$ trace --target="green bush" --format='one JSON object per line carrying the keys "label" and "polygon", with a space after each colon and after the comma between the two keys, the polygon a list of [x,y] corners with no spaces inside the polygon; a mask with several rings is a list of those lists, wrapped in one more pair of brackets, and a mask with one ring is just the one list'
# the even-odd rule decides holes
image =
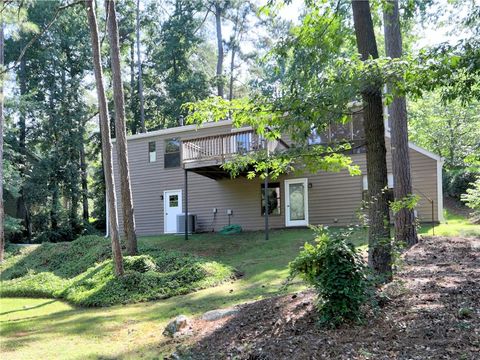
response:
{"label": "green bush", "polygon": [[124,258],[124,265],[125,271],[133,271],[141,273],[144,273],[148,271],[156,271],[156,264],[154,259],[149,255],[141,255],[139,256],[132,256]]}
{"label": "green bush", "polygon": [[12,217],[8,215],[5,215],[4,224],[4,228],[5,236],[7,237],[11,237],[11,236],[21,232],[24,229],[22,225],[22,220],[17,218]]}
{"label": "green bush", "polygon": [[459,200],[461,197],[475,180],[478,175],[479,174],[475,172],[467,169],[454,169],[456,170],[451,170],[445,173],[444,174],[443,184],[444,188],[444,193],[455,199]]}
{"label": "green bush", "polygon": [[471,184],[473,186],[465,191],[467,192],[462,195],[461,199],[467,206],[473,210],[473,222],[480,222],[480,176],[478,176],[475,182]]}
{"label": "green bush", "polygon": [[106,306],[167,298],[172,296],[189,293],[196,290],[216,285],[232,277],[234,269],[219,263],[210,261],[191,255],[156,249],[144,249],[145,254],[124,257],[125,274],[121,277],[114,277],[109,240],[96,236],[86,236],[69,243],[45,244],[15,250],[0,267],[2,282],[0,296],[15,296],[60,298],[80,306]]}
{"label": "green bush", "polygon": [[46,272],[38,273],[30,272],[23,276],[12,280],[2,281],[2,284],[0,288],[0,295],[3,297],[40,297],[55,298],[59,297],[62,292],[69,284],[69,280],[63,279],[50,272]]}
{"label": "green bush", "polygon": [[97,263],[105,260],[111,258],[111,247],[109,239],[97,236],[90,235],[81,237],[72,242],[55,243],[44,243],[40,245],[22,248],[20,251],[22,255],[14,259],[14,264],[6,263],[2,268],[0,279],[4,280],[24,276],[31,269],[38,273],[41,272],[51,272],[63,278],[71,278],[85,271]]}
{"label": "green bush", "polygon": [[359,321],[362,315],[361,307],[368,298],[367,268],[354,246],[343,239],[341,234],[335,236],[322,232],[317,237],[314,244],[306,243],[296,259],[289,264],[291,276],[300,275],[309,285],[313,286],[318,295],[317,307],[320,314],[320,323],[335,326],[348,321]]}

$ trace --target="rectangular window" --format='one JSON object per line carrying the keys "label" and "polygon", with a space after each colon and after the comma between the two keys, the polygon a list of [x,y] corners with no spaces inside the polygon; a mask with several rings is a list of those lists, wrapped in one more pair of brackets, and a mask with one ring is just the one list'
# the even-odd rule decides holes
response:
{"label": "rectangular window", "polygon": [[149,158],[149,162],[155,162],[156,160],[156,142],[154,141],[148,143]]}
{"label": "rectangular window", "polygon": [[178,207],[178,195],[170,195],[169,198],[169,207]]}
{"label": "rectangular window", "polygon": [[165,140],[164,164],[164,168],[170,168],[179,167],[180,165],[180,140],[177,138],[171,138],[173,139],[169,139]]}
{"label": "rectangular window", "polygon": [[[268,198],[268,215],[280,215],[281,213],[280,183],[269,183],[267,188]],[[264,184],[261,184],[261,215],[264,216],[265,214],[265,188]]]}
{"label": "rectangular window", "polygon": [[[391,203],[394,199],[393,192],[394,183],[393,185],[393,174],[388,172],[387,177],[388,183],[387,187],[388,187],[386,194],[387,194],[387,201]],[[362,182],[362,186],[363,190],[362,195],[363,200],[367,201],[368,191],[368,179],[367,175],[363,175]]]}

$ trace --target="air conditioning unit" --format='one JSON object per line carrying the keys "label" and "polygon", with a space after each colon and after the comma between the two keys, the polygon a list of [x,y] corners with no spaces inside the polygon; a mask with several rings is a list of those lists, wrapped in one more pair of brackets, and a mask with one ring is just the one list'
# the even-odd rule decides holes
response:
{"label": "air conditioning unit", "polygon": [[[195,232],[196,227],[197,215],[188,213],[188,233],[192,233]],[[185,214],[183,213],[177,215],[177,233],[185,233]]]}

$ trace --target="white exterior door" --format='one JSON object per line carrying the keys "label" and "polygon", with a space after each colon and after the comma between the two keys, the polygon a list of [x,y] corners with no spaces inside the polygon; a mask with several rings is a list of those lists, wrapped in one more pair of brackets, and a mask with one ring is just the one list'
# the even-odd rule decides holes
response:
{"label": "white exterior door", "polygon": [[286,226],[308,226],[308,181],[305,177],[301,179],[297,179],[285,180],[285,206]]}
{"label": "white exterior door", "polygon": [[177,229],[177,215],[182,214],[182,190],[172,190],[168,191],[164,191],[164,233],[176,233]]}

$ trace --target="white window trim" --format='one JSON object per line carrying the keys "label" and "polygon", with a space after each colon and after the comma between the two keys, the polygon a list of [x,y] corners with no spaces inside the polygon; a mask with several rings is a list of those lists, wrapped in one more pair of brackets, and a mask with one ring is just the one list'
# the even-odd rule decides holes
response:
{"label": "white window trim", "polygon": [[[391,173],[387,173],[387,187],[391,189],[393,189],[394,185],[393,174]],[[364,176],[363,174],[362,183],[363,189],[364,191],[368,190],[368,177],[366,173]]]}
{"label": "white window trim", "polygon": [[[309,199],[308,182],[308,178],[297,178],[295,179],[290,179],[284,180],[284,195],[285,199],[284,203],[285,211],[285,226],[287,227],[304,226],[308,226],[309,222]],[[289,190],[288,185],[291,183],[300,183],[300,181],[304,183],[306,197],[304,205],[305,215],[305,220],[294,220],[299,221],[305,222],[301,224],[291,224],[291,220],[288,220],[289,212],[286,206],[290,204],[289,199]]]}

